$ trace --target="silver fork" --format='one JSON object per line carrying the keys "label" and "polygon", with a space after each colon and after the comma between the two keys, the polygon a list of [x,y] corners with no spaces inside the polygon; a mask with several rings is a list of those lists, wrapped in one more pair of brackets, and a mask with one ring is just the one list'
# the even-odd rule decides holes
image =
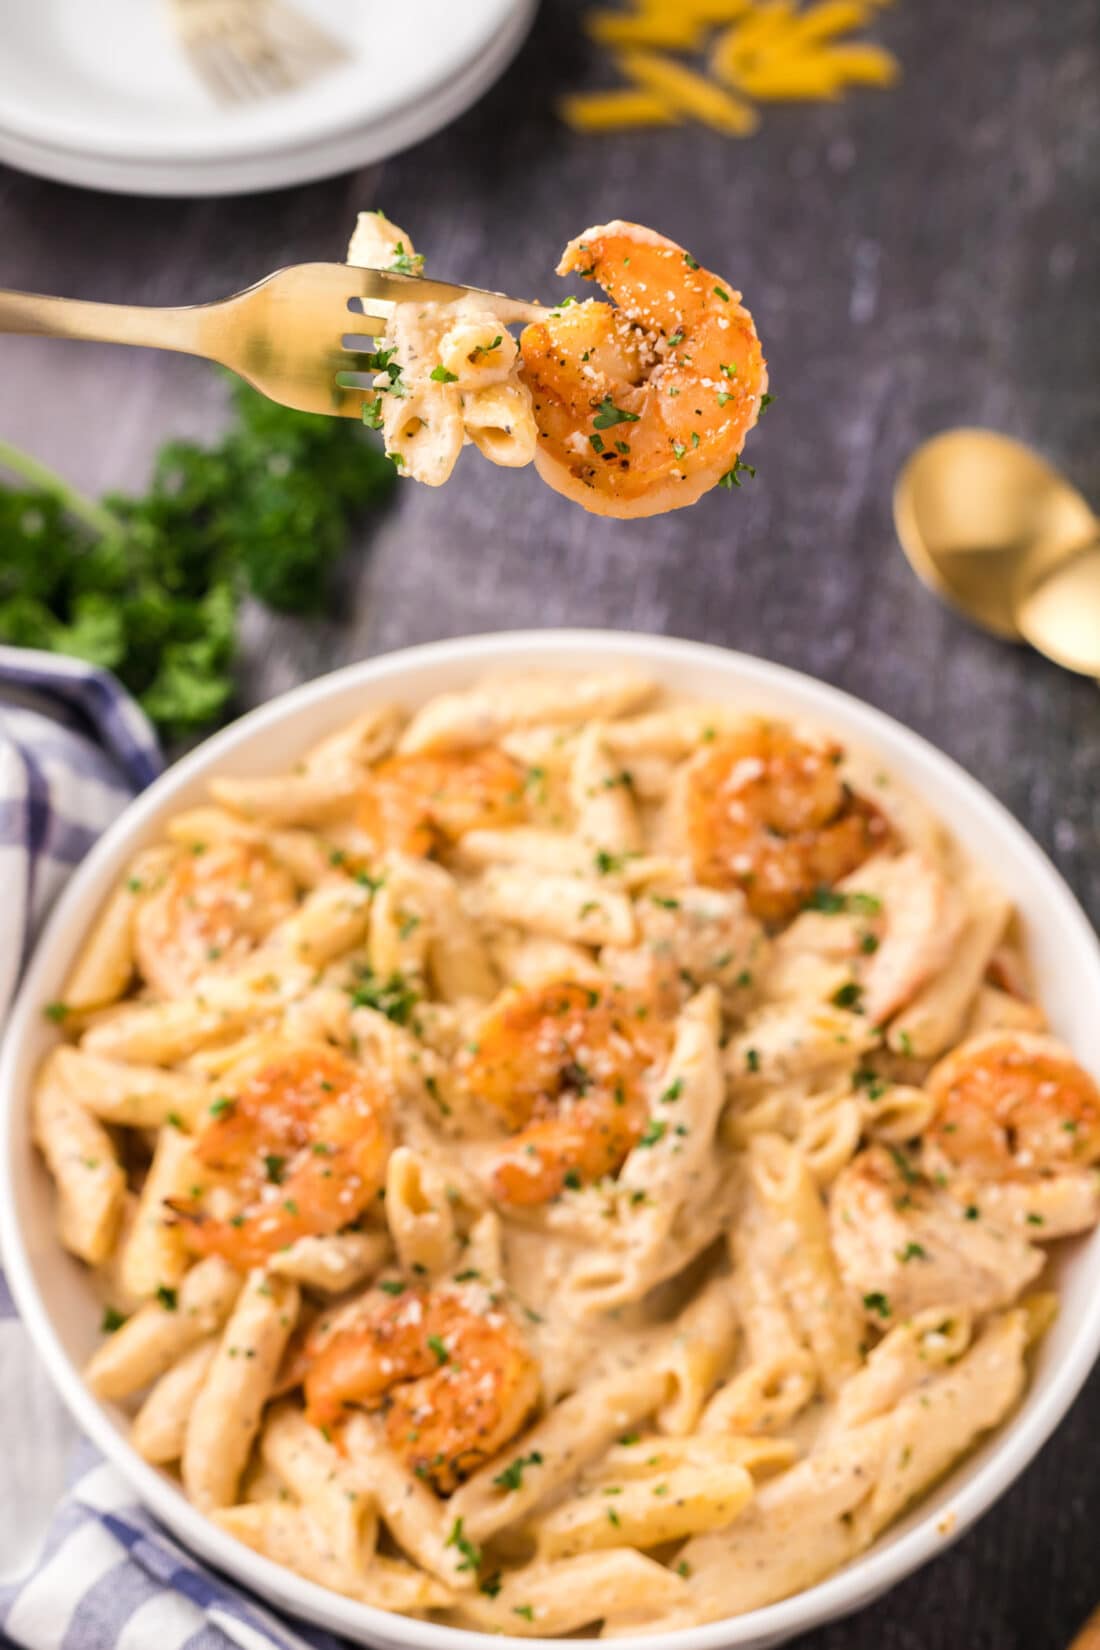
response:
{"label": "silver fork", "polygon": [[547,312],[541,306],[462,285],[339,264],[316,263],[288,267],[225,299],[200,305],[169,308],[119,305],[0,290],[0,332],[111,342],[165,349],[196,355],[228,367],[274,401],[304,411],[358,418],[375,370],[368,341],[382,335],[395,305],[407,302],[449,302],[471,294],[491,301],[494,314],[504,324],[538,319]]}
{"label": "silver fork", "polygon": [[216,101],[225,104],[258,101],[293,89],[351,57],[346,46],[284,0],[169,0],[171,21],[190,62]]}

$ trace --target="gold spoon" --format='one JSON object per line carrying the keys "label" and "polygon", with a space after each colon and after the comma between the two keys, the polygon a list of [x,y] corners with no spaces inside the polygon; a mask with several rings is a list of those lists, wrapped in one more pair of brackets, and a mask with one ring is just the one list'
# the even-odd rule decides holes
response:
{"label": "gold spoon", "polygon": [[945,432],[918,447],[899,475],[894,494],[895,523],[905,553],[921,580],[975,623],[1002,637],[1025,641],[1069,670],[1100,677],[1100,521],[1082,496],[1061,475],[1026,446],[990,430],[964,428]]}

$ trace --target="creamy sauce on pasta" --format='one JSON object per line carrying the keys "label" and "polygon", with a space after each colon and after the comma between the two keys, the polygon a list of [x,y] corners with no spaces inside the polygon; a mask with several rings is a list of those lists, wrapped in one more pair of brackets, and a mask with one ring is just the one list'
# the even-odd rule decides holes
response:
{"label": "creamy sauce on pasta", "polygon": [[[1048,1244],[1097,1221],[1100,1091],[1045,1028],[1007,902],[918,800],[820,729],[793,728],[734,706],[665,702],[647,679],[614,672],[477,684],[414,711],[374,705],[281,776],[213,780],[209,797],[139,855],[102,913],[70,980],[63,1041],[45,1060],[33,1098],[35,1135],[56,1181],[61,1240],[92,1269],[109,1314],[87,1378],[98,1395],[134,1405],[134,1443],[227,1532],[278,1561],[359,1601],[465,1626],[551,1637],[599,1625],[618,1635],[734,1616],[812,1584],[865,1548],[1020,1398],[1027,1350],[1054,1310],[1041,1278]],[[413,373],[437,352],[438,317],[411,316],[402,346]]]}

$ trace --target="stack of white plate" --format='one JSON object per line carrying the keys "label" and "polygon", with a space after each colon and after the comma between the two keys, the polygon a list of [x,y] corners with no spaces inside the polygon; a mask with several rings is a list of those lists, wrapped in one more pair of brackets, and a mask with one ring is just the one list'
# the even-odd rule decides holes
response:
{"label": "stack of white plate", "polygon": [[226,107],[216,102],[190,67],[171,29],[167,0],[4,0],[0,12],[0,161],[33,173],[83,186],[143,195],[215,195],[270,189],[351,170],[409,146],[450,122],[475,101],[508,65],[530,26],[538,0],[295,0],[295,4],[347,46],[347,61],[294,91],[264,101]]}

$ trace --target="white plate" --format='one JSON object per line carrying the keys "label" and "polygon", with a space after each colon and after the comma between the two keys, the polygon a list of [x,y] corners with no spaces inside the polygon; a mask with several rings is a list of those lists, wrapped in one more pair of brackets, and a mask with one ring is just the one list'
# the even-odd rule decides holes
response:
{"label": "white plate", "polygon": [[[97,20],[138,7],[137,47],[126,51],[124,72],[96,46],[92,9],[80,0],[8,0],[0,78],[0,160],[31,173],[86,187],[146,195],[219,195],[278,188],[361,167],[414,144],[455,119],[502,73],[528,32],[538,0],[397,0],[396,5],[373,0],[370,29],[369,52],[362,0],[354,0],[359,53],[352,63],[296,92],[252,106],[227,111],[212,103],[169,45],[157,41],[152,0],[106,0]],[[320,0],[308,0],[315,15],[326,15]],[[374,41],[382,39],[386,56],[376,55]],[[121,97],[113,83],[120,78],[126,91]],[[73,83],[82,90],[69,103]]]}
{"label": "white plate", "polygon": [[[438,692],[460,688],[482,673],[629,666],[646,670],[678,693],[712,701],[723,699],[819,723],[870,754],[933,805],[963,845],[1011,895],[1019,912],[1041,996],[1056,1030],[1090,1069],[1100,1074],[1100,946],[1072,893],[1033,841],[1002,807],[956,765],[904,727],[846,695],[787,669],[712,647],[637,635],[551,631],[506,634],[441,643],[354,665],[275,700],[203,744],[144,793],[111,828],[72,879],[39,944],[0,1054],[0,1240],[16,1302],[46,1367],[80,1426],[130,1481],[137,1494],[186,1545],[263,1597],[314,1623],[380,1650],[530,1650],[531,1640],[469,1632],[391,1615],[337,1596],[250,1552],[203,1518],[168,1478],[139,1458],[125,1439],[123,1412],[92,1397],[78,1371],[98,1339],[100,1308],[82,1268],[61,1250],[54,1231],[50,1187],[29,1138],[27,1099],[35,1067],[58,1035],[41,1014],[42,1004],[59,998],[69,966],[100,902],[136,850],[155,836],[169,814],[200,802],[213,774],[258,774],[285,767],[328,730],[377,701],[396,700],[411,708]],[[863,1556],[829,1579],[783,1602],[720,1623],[630,1641],[637,1650],[762,1650],[863,1605],[947,1547],[1008,1488],[1057,1425],[1085,1380],[1100,1348],[1100,1232],[1060,1246],[1056,1266],[1062,1310],[1038,1349],[1032,1381],[1018,1411]],[[606,1650],[606,1640],[553,1640],[564,1650]]]}

